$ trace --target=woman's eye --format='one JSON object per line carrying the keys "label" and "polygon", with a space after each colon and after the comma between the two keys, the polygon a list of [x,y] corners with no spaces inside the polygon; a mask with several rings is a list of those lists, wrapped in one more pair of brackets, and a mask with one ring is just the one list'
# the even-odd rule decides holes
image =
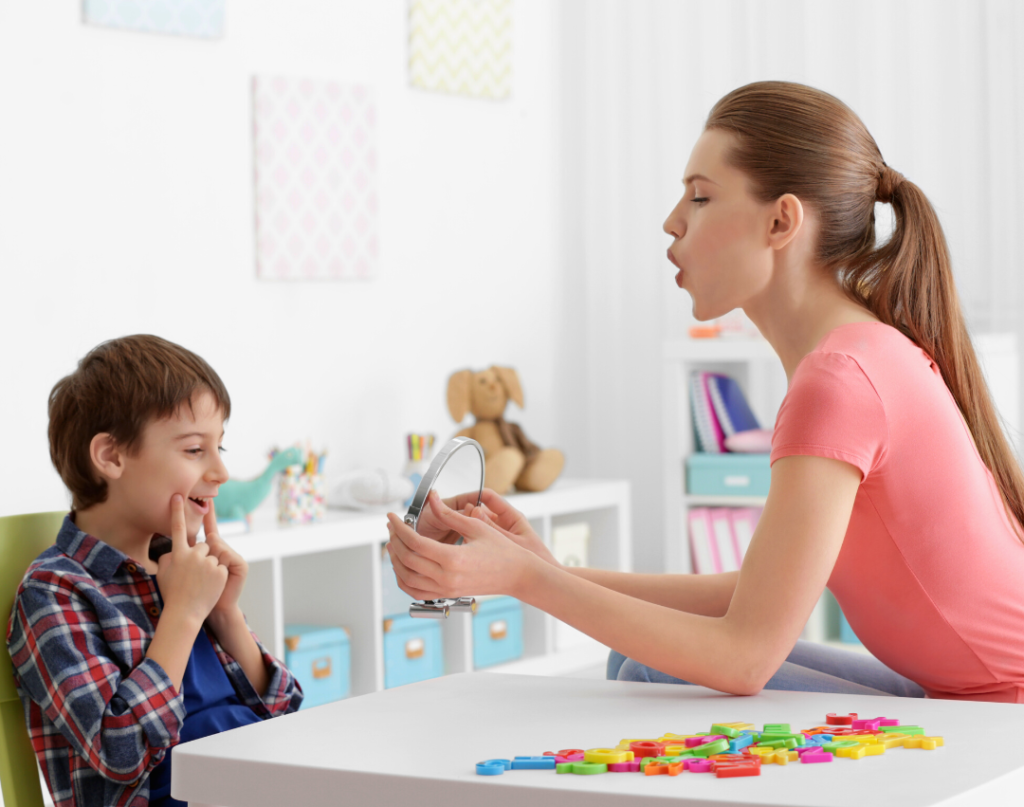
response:
{"label": "woman's eye", "polygon": [[194,456],[202,453],[202,449],[200,448],[190,448],[192,449],[187,449],[186,452]]}
{"label": "woman's eye", "polygon": [[690,201],[698,204],[703,203],[708,201],[708,198],[696,197],[690,200]]}
{"label": "woman's eye", "polygon": [[220,453],[224,453],[228,450],[224,447],[219,445],[218,450]]}

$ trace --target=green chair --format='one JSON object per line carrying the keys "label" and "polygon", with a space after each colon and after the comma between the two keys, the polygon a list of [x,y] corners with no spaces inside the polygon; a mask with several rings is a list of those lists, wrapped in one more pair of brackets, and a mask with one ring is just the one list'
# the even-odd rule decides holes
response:
{"label": "green chair", "polygon": [[[37,765],[24,719],[24,712],[14,684],[11,661],[5,641],[0,643],[0,782],[4,807],[40,807],[44,804]],[[28,566],[40,553],[53,544],[66,512],[48,512],[16,516],[0,517],[0,613],[1,635],[6,638],[6,630],[16,591]]]}

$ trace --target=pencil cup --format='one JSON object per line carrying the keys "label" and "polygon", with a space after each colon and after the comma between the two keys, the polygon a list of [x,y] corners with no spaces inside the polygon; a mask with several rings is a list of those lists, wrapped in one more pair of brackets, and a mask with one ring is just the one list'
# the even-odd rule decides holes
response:
{"label": "pencil cup", "polygon": [[324,474],[292,473],[290,467],[280,480],[278,507],[278,519],[281,524],[297,524],[314,522],[323,518],[325,507],[325,483]]}
{"label": "pencil cup", "polygon": [[413,493],[403,505],[408,507],[411,503],[423,475],[430,466],[432,449],[435,439],[433,434],[407,434],[407,443],[408,460],[402,474],[413,483]]}

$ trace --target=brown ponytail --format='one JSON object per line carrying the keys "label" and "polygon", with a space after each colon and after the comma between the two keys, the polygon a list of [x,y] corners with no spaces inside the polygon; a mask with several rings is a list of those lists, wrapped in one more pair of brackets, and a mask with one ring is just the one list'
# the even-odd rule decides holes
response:
{"label": "brown ponytail", "polygon": [[[1002,430],[964,320],[954,282],[947,244],[937,215],[921,189],[884,163],[875,141],[855,113],[835,97],[814,88],[788,82],[759,82],[736,89],[716,103],[704,128],[725,130],[735,136],[729,162],[749,176],[753,194],[765,203],[790,192],[815,209],[821,221],[817,260],[834,273],[848,296],[915,342],[933,358],[963,415],[984,462],[991,471],[1020,538],[1024,542],[1024,474]],[[876,248],[874,202],[891,203],[895,214],[895,228],[889,240]]]}

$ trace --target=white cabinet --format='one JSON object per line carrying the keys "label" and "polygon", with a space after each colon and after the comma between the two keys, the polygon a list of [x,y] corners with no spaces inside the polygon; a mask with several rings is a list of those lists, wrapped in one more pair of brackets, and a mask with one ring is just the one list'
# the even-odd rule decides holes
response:
{"label": "white cabinet", "polygon": [[[381,546],[388,540],[385,514],[329,510],[324,520],[312,524],[284,526],[277,523],[271,499],[253,515],[253,527],[250,533],[225,536],[227,541],[248,560],[250,572],[240,603],[251,627],[275,656],[284,658],[284,625],[301,622],[346,626],[351,636],[353,696],[383,689],[383,617],[381,599]],[[620,480],[562,480],[545,492],[509,495],[508,500],[527,517],[549,546],[552,527],[583,521],[590,525],[589,565],[595,567],[629,572],[631,563],[631,522],[629,482]],[[524,603],[524,660],[497,668],[539,673],[556,672],[591,663],[607,652],[595,642],[562,650],[558,644],[560,622]],[[442,622],[446,673],[472,670],[471,615],[459,613]]]}
{"label": "white cabinet", "polygon": [[[761,338],[675,340],[663,344],[663,422],[664,563],[667,572],[688,573],[692,571],[687,528],[689,508],[699,506],[764,506],[765,497],[739,496],[701,496],[686,494],[684,465],[686,456],[695,450],[689,391],[690,373],[697,370],[720,372],[732,376],[741,386],[756,417],[763,428],[772,428],[786,390],[786,377],[780,361],[769,343]],[[826,592],[809,620],[802,637],[815,642],[830,639],[828,596]]]}

